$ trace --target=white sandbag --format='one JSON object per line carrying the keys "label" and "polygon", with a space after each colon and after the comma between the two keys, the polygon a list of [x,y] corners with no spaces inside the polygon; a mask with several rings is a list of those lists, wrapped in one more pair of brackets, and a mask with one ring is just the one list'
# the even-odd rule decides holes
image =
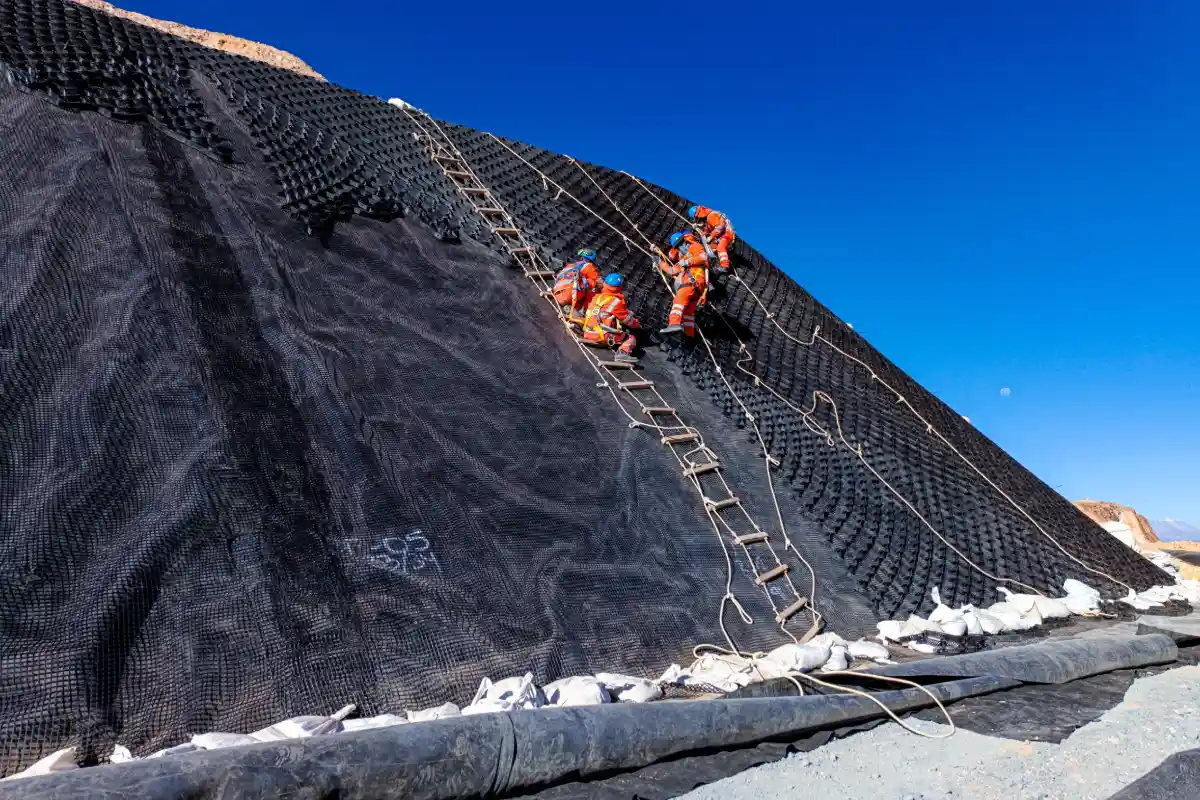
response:
{"label": "white sandbag", "polygon": [[260,742],[249,735],[221,732],[211,732],[192,736],[190,742],[197,748],[201,750],[211,750],[255,744]]}
{"label": "white sandbag", "polygon": [[832,672],[845,670],[849,668],[848,647],[841,645],[835,645],[830,650],[830,656],[826,663],[821,667],[821,672]]}
{"label": "white sandbag", "polygon": [[510,702],[502,700],[492,700],[485,698],[467,705],[461,709],[461,715],[466,716],[479,714],[508,712],[514,710],[514,706]]}
{"label": "white sandbag", "polygon": [[985,634],[994,635],[1002,633],[1005,629],[1005,624],[1001,619],[994,614],[986,610],[980,609],[973,609],[973,614]]}
{"label": "white sandbag", "polygon": [[883,642],[896,642],[903,638],[903,633],[905,626],[905,622],[894,620],[887,620],[877,623],[877,627],[878,633],[876,637]]}
{"label": "white sandbag", "polygon": [[613,699],[619,703],[641,703],[650,702],[660,699],[663,693],[661,688],[653,682],[643,678],[611,673],[598,673],[594,676],[605,688]]}
{"label": "white sandbag", "polygon": [[1099,591],[1080,581],[1073,579],[1066,579],[1063,584],[1063,588],[1067,595],[1081,597],[1090,596],[1095,598],[1097,605],[1099,604],[1100,596]]}
{"label": "white sandbag", "polygon": [[970,635],[980,635],[985,632],[977,616],[977,610],[972,606],[968,605],[963,607],[963,621],[966,626],[966,633]]}
{"label": "white sandbag", "polygon": [[145,757],[149,759],[172,755],[178,755],[198,751],[202,749],[190,742],[186,742],[181,744],[166,748],[155,752]]}
{"label": "white sandbag", "polygon": [[906,645],[907,648],[920,653],[929,654],[937,654],[937,648],[933,645],[926,642],[913,642]]}
{"label": "white sandbag", "polygon": [[258,742],[277,741],[338,733],[343,730],[343,720],[356,709],[355,705],[347,705],[331,716],[299,716],[283,720],[249,735]]}
{"label": "white sandbag", "polygon": [[1138,595],[1141,599],[1152,602],[1163,604],[1176,597],[1176,590],[1174,586],[1156,586],[1142,592]]}
{"label": "white sandbag", "polygon": [[829,648],[836,646],[841,646],[845,647],[848,643],[840,635],[832,633],[822,633],[814,637],[804,644],[818,647]]}
{"label": "white sandbag", "polygon": [[[496,704],[504,705],[506,710],[522,710],[542,707],[546,704],[545,697],[541,690],[534,682],[533,673],[527,672],[523,676],[511,677],[493,683],[488,677],[483,678],[470,706],[487,707]],[[462,713],[468,713],[464,707]]]}
{"label": "white sandbag", "polygon": [[869,660],[876,661],[888,659],[890,654],[888,648],[883,645],[863,639],[860,639],[849,644],[847,649],[850,656],[856,659]]}
{"label": "white sandbag", "polygon": [[824,665],[829,660],[832,647],[819,642],[811,641],[804,644],[789,643],[776,648],[768,653],[756,666],[765,671],[764,679],[778,677],[791,672],[806,672]]}
{"label": "white sandbag", "polygon": [[986,612],[1002,624],[1001,632],[1028,630],[1035,626],[1014,605],[1004,602],[998,602],[987,608]]}
{"label": "white sandbag", "polygon": [[109,763],[116,764],[126,763],[135,760],[128,748],[120,744],[116,744],[109,758]]}
{"label": "white sandbag", "polygon": [[965,619],[959,618],[945,621],[941,624],[942,630],[945,634],[953,636],[964,636],[967,632],[967,624]]}
{"label": "white sandbag", "polygon": [[916,636],[928,632],[941,633],[943,628],[937,623],[933,622],[912,613],[906,621],[904,630],[902,632],[903,637]]}
{"label": "white sandbag", "polygon": [[1068,610],[1075,615],[1082,615],[1094,612],[1099,610],[1099,601],[1098,597],[1094,599],[1086,595],[1069,595],[1061,600]]}
{"label": "white sandbag", "polygon": [[954,609],[942,603],[938,587],[934,587],[931,591],[932,598],[936,604],[934,611],[928,616],[928,622],[944,627],[943,623],[962,619],[963,615],[963,611]]}
{"label": "white sandbag", "polygon": [[561,707],[596,705],[612,702],[611,696],[600,681],[590,676],[578,676],[561,679],[550,683],[542,688],[548,704]]}
{"label": "white sandbag", "polygon": [[1187,600],[1194,607],[1200,607],[1200,580],[1192,579],[1178,581],[1174,588],[1181,598]]}
{"label": "white sandbag", "polygon": [[1025,614],[1033,610],[1035,606],[1035,595],[1021,594],[1014,593],[1005,587],[997,587],[997,590],[1005,596],[1005,602],[1012,606],[1021,614]]}
{"label": "white sandbag", "polygon": [[1063,600],[1039,596],[1034,596],[1034,604],[1040,616],[1044,619],[1052,619],[1065,618],[1070,617],[1072,613],[1069,607]]}
{"label": "white sandbag", "polygon": [[387,727],[409,723],[407,716],[402,716],[386,713],[372,717],[346,720],[342,723],[343,732],[350,732]]}
{"label": "white sandbag", "polygon": [[727,692],[766,679],[754,669],[750,659],[735,655],[712,653],[707,653],[697,658],[684,673],[682,684],[690,686],[694,685],[711,686]]}
{"label": "white sandbag", "polygon": [[409,722],[420,722],[461,715],[460,707],[452,703],[447,703],[440,706],[416,711],[406,711],[406,715]]}
{"label": "white sandbag", "polygon": [[79,768],[75,761],[76,748],[68,747],[43,758],[28,767],[24,770],[4,778],[1,780],[8,780],[54,774]]}

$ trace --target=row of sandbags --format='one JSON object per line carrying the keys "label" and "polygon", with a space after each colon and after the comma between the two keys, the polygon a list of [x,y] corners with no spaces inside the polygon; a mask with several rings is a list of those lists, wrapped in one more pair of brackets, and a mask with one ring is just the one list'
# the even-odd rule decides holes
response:
{"label": "row of sandbags", "polygon": [[[887,663],[888,651],[884,645],[864,640],[848,642],[835,634],[823,634],[804,644],[786,644],[766,654],[742,655],[713,648],[701,654],[686,668],[673,663],[657,681],[613,673],[569,677],[538,687],[531,673],[496,681],[484,677],[470,703],[461,707],[453,703],[398,714],[384,714],[367,718],[349,719],[356,706],[350,705],[329,716],[304,716],[289,718],[252,733],[207,732],[195,735],[187,742],[155,752],[146,758],[377,728],[464,715],[610,703],[644,703],[662,699],[664,687],[673,686],[731,691],[755,682],[820,668],[827,672],[846,668],[855,661],[875,661]],[[75,749],[66,747],[7,779],[47,774],[76,768]],[[114,764],[135,759],[127,748],[118,744],[109,759]]]}
{"label": "row of sandbags", "polygon": [[[954,609],[944,604],[936,587],[931,592],[936,609],[927,617],[912,615],[904,621],[892,620],[877,623],[878,639],[886,643],[898,643],[917,652],[932,653],[937,651],[937,646],[921,639],[930,633],[959,637],[967,635],[996,635],[1008,632],[1028,630],[1039,626],[1049,619],[1061,619],[1076,615],[1094,615],[1102,612],[1104,601],[1097,590],[1077,580],[1069,579],[1063,583],[1064,597],[1051,598],[1040,595],[1015,593],[1004,587],[996,588],[1005,598],[985,608],[978,608],[969,604]],[[1195,608],[1200,608],[1200,580],[1178,581],[1174,586],[1158,586],[1137,594],[1131,590],[1127,596],[1116,601],[1138,610],[1148,610],[1172,600],[1186,600]]]}

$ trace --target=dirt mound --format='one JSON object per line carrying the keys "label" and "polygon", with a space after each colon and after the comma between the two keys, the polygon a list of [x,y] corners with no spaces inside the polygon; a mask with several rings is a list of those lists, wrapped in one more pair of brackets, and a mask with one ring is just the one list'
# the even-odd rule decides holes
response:
{"label": "dirt mound", "polygon": [[[1129,528],[1139,551],[1148,556],[1158,551],[1177,551],[1200,552],[1200,542],[1176,541],[1161,541],[1146,517],[1136,512],[1133,508],[1115,503],[1085,499],[1075,502],[1076,507],[1099,524],[1112,523],[1121,523]],[[1182,577],[1200,579],[1200,567],[1181,561]]]}
{"label": "dirt mound", "polygon": [[139,13],[122,10],[103,0],[72,0],[72,1],[136,23],[157,29],[214,49],[225,51],[321,80],[326,80],[302,60],[291,54],[268,45],[249,41],[237,37],[195,28],[172,22],[155,19]]}

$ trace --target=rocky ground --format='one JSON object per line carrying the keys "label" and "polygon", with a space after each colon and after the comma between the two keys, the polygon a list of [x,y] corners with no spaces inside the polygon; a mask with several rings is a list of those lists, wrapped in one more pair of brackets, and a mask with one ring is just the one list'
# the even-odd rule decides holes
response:
{"label": "rocky ground", "polygon": [[[891,724],[749,771],[685,795],[690,800],[794,798],[904,800],[1025,800],[1103,800],[1147,773],[1173,753],[1200,747],[1200,667],[1182,667],[1134,682],[1121,704],[1059,744],[1022,742],[959,731],[945,740],[922,738]],[[934,735],[946,731],[947,726],[912,720],[908,724]],[[1200,787],[1180,787],[1179,799],[1200,797]]]}

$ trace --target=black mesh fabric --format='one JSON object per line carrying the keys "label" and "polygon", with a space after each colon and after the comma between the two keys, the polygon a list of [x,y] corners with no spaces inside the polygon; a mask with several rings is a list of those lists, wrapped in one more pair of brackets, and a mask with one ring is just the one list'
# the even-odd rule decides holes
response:
{"label": "black mesh fabric", "polygon": [[[701,642],[725,643],[717,618],[727,583],[727,559],[694,493],[654,433],[631,428],[588,363],[482,222],[427,156],[408,114],[373,98],[196,45],[59,0],[0,0],[0,262],[5,282],[0,298],[0,771],[8,773],[70,743],[92,762],[120,741],[139,755],[207,730],[251,731],[281,717],[357,704],[366,715],[467,698],[478,679],[532,670],[540,681],[601,669],[654,674]],[[772,485],[790,538],[815,571],[815,600],[832,629],[854,636],[882,618],[920,609],[935,585],[950,602],[992,602],[995,586],[947,549],[847,448],[832,447],[794,411],[737,369],[743,343],[766,384],[801,407],[820,389],[836,400],[845,437],[939,532],[990,572],[1052,591],[1068,576],[1118,592],[1064,555],[873,379],[881,376],[1080,560],[1140,589],[1167,577],[1128,551],[899,370],[749,246],[737,243],[737,271],[785,329],[805,341],[816,326],[870,371],[819,342],[808,348],[786,339],[736,281],[701,320],[714,350],[649,348],[643,370],[721,456],[726,475],[750,513],[777,536]],[[631,303],[644,320],[664,319],[669,299],[641,253],[484,133],[447,126],[463,153],[551,264],[586,242],[626,275]],[[626,175],[507,142],[630,238],[639,237],[582,172],[587,170],[646,234],[660,241],[679,222]],[[734,557],[732,589],[754,623],[726,609],[724,625],[742,649],[767,649],[784,641],[745,560]],[[753,424],[781,463],[769,478]],[[812,591],[805,565],[786,555],[799,588]],[[676,211],[689,202],[652,186]],[[835,422],[825,405],[813,417],[827,429]]]}

